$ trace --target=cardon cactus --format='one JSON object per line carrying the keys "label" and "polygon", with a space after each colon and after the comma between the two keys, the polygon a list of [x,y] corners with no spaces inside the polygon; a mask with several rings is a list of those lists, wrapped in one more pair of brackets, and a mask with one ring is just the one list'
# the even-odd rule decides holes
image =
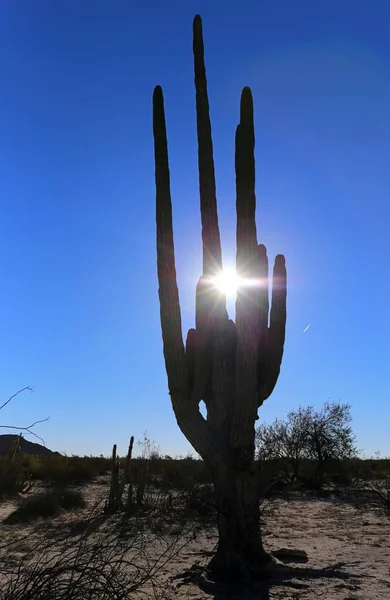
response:
{"label": "cardon cactus", "polygon": [[123,494],[126,483],[129,485],[128,494],[128,498],[127,505],[131,505],[132,492],[131,475],[131,464],[132,454],[134,443],[134,436],[131,436],[129,443],[127,456],[125,462],[123,475],[122,480],[120,486],[120,498],[122,499]]}
{"label": "cardon cactus", "polygon": [[[196,16],[193,25],[193,42],[196,101],[200,201],[203,253],[203,274],[197,283],[195,329],[189,329],[185,346],[182,337],[181,316],[175,266],[169,167],[163,93],[160,85],[155,88],[153,98],[153,121],[155,164],[158,280],[163,347],[170,395],[177,422],[183,433],[209,467],[215,486],[218,510],[219,546],[209,566],[215,573],[244,574],[263,573],[272,560],[263,548],[259,524],[259,480],[254,461],[254,439],[257,410],[273,391],[279,375],[285,338],[286,308],[286,276],[285,259],[281,254],[276,257],[273,272],[272,300],[269,308],[268,261],[265,245],[258,244],[255,217],[255,142],[252,93],[247,86],[241,94],[240,121],[236,131],[235,151],[237,228],[236,270],[241,283],[237,290],[235,322],[229,319],[226,308],[226,296],[219,291],[215,278],[223,269],[218,221],[212,140],[205,68],[201,17]],[[202,416],[198,405],[202,399],[207,407],[207,418]]]}
{"label": "cardon cactus", "polygon": [[[105,511],[111,513],[120,510],[132,511],[134,507],[133,499],[133,484],[131,472],[131,462],[134,443],[134,436],[131,436],[128,448],[128,452],[124,464],[122,475],[120,473],[120,460],[117,455],[117,446],[115,443],[113,446],[111,462],[111,474],[109,496],[108,502],[106,502]],[[139,507],[143,504],[148,466],[148,460],[144,458],[141,462],[141,469],[138,480],[136,495],[136,502]],[[128,484],[127,499],[125,503],[123,501],[124,488]]]}
{"label": "cardon cactus", "polygon": [[115,443],[113,446],[111,462],[111,475],[109,496],[108,503],[104,509],[108,512],[114,512],[121,508],[121,497],[120,474],[120,465],[119,458],[117,458],[117,446]]}

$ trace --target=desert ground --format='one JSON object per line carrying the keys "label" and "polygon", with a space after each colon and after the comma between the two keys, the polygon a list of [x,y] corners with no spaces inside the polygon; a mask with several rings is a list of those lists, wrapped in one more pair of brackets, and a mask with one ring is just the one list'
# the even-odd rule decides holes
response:
{"label": "desert ground", "polygon": [[[97,548],[107,551],[119,563],[122,556],[121,570],[127,572],[129,581],[138,582],[125,598],[187,598],[191,600],[218,598],[299,599],[314,600],[320,598],[332,600],[388,600],[390,596],[390,518],[377,510],[358,509],[348,495],[326,494],[320,496],[297,493],[288,500],[274,499],[265,509],[263,529],[265,545],[269,551],[284,549],[304,550],[308,559],[287,556],[281,559],[298,570],[295,576],[286,580],[272,581],[264,588],[238,589],[223,587],[210,589],[199,574],[208,561],[217,543],[217,532],[212,523],[178,522],[165,511],[156,511],[145,518],[138,515],[130,518],[122,514],[104,515],[102,509],[108,493],[108,478],[102,478],[81,488],[87,503],[85,508],[50,519],[42,519],[28,523],[10,522],[9,517],[15,510],[18,502],[10,501],[0,505],[1,535],[0,565],[2,597],[7,600],[34,598],[31,591],[36,583],[26,583],[26,572],[34,573],[33,565],[47,566],[46,574],[55,563],[66,556],[88,557],[88,545]],[[117,598],[114,585],[113,592],[107,598]],[[18,569],[21,559],[23,567]]]}

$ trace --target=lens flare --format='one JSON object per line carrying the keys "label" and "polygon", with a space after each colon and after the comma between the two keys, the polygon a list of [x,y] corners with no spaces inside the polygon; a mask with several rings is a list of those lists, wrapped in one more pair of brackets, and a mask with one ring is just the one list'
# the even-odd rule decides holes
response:
{"label": "lens flare", "polygon": [[240,281],[234,269],[224,269],[220,274],[215,277],[215,284],[219,291],[220,291],[227,296],[233,296],[235,295],[240,284]]}

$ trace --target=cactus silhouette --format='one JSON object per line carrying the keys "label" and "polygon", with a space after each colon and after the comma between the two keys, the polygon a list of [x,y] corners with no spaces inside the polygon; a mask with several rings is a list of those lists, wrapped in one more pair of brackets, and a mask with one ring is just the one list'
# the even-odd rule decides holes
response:
{"label": "cactus silhouette", "polygon": [[[206,463],[213,477],[218,511],[219,542],[217,552],[209,565],[215,574],[246,575],[259,574],[272,559],[263,548],[259,523],[259,478],[254,459],[254,435],[258,409],[273,391],[279,375],[284,348],[286,316],[286,272],[284,255],[277,255],[273,270],[272,299],[269,307],[268,259],[265,246],[257,243],[254,151],[255,143],[252,93],[249,87],[242,89],[239,121],[235,141],[236,199],[237,222],[236,237],[236,270],[241,283],[237,290],[235,322],[229,319],[226,308],[226,297],[217,287],[215,278],[223,269],[217,209],[216,190],[201,18],[197,14],[193,24],[193,42],[196,100],[200,205],[202,227],[203,271],[196,288],[195,328],[189,330],[185,345],[182,336],[180,303],[176,277],[167,139],[163,93],[160,85],[155,88],[153,96],[153,123],[155,164],[158,280],[163,347],[170,396],[178,425],[188,440]],[[198,405],[202,399],[207,407],[207,418],[202,416]]]}

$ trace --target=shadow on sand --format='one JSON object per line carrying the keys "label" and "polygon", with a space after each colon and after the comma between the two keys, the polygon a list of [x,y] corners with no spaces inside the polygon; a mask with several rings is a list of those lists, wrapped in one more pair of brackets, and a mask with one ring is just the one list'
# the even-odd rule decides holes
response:
{"label": "shadow on sand", "polygon": [[276,586],[290,588],[290,590],[306,590],[312,587],[312,580],[319,579],[337,579],[345,581],[351,578],[356,579],[363,576],[340,570],[346,565],[340,562],[324,568],[296,567],[286,564],[292,562],[307,562],[307,560],[297,558],[293,560],[286,557],[283,561],[278,560],[267,578],[261,581],[241,582],[233,583],[213,581],[205,569],[196,565],[187,571],[179,575],[174,579],[180,579],[176,587],[192,584],[196,584],[204,592],[210,595],[216,600],[241,600],[245,599],[258,600],[270,600],[270,589]]}

